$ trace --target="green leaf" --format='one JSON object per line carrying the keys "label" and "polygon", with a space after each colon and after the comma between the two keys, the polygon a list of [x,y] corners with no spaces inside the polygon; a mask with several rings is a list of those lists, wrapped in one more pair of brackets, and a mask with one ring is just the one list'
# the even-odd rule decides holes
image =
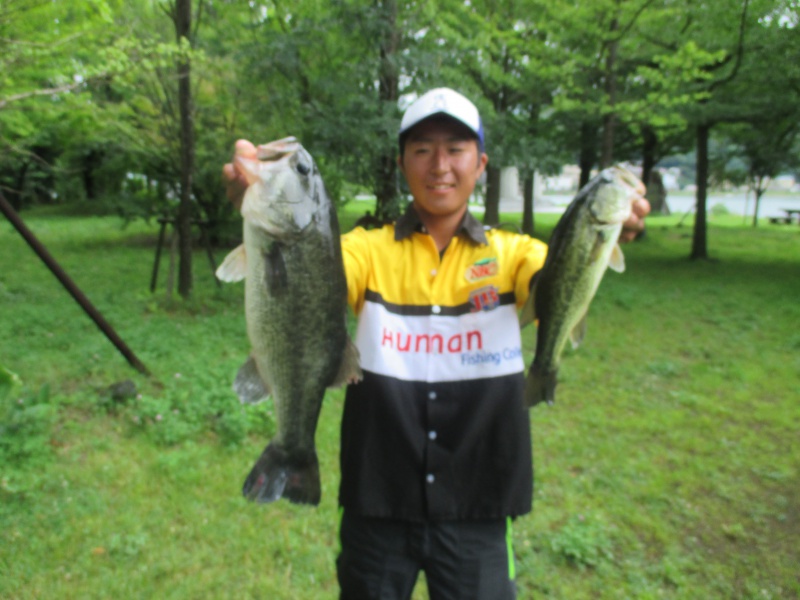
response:
{"label": "green leaf", "polygon": [[21,385],[21,381],[18,375],[7,369],[4,365],[0,364],[0,400],[5,399],[11,392],[13,390]]}

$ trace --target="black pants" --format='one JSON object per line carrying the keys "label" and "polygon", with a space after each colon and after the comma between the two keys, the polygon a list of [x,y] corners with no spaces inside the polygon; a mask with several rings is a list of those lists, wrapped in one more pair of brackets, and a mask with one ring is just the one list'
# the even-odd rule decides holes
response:
{"label": "black pants", "polygon": [[342,549],[336,563],[342,600],[407,600],[411,595],[420,571],[424,571],[431,600],[513,600],[516,596],[513,578],[513,557],[510,544],[510,524],[505,520],[420,523],[358,517],[344,512],[340,534]]}

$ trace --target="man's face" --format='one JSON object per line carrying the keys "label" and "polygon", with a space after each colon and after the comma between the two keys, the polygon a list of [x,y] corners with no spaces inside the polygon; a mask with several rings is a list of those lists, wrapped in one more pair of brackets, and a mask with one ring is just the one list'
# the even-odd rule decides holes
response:
{"label": "man's face", "polygon": [[398,164],[407,181],[418,211],[431,216],[449,216],[466,210],[467,201],[484,169],[488,159],[485,153],[480,153],[477,141],[466,127],[453,120],[432,118],[424,121],[413,128],[406,140],[403,155],[398,158]]}

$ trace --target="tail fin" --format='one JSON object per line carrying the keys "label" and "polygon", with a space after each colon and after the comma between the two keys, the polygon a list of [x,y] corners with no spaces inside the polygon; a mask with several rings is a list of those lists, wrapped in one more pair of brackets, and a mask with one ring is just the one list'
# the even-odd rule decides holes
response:
{"label": "tail fin", "polygon": [[525,397],[527,406],[532,407],[542,402],[546,402],[549,405],[554,404],[555,396],[555,390],[557,382],[557,369],[546,371],[534,362],[529,371],[526,381]]}
{"label": "tail fin", "polygon": [[261,503],[269,503],[283,497],[294,503],[318,505],[321,497],[321,492],[318,459],[314,450],[309,453],[299,454],[291,454],[278,444],[273,442],[268,445],[253,467],[243,486],[243,495],[249,500]]}

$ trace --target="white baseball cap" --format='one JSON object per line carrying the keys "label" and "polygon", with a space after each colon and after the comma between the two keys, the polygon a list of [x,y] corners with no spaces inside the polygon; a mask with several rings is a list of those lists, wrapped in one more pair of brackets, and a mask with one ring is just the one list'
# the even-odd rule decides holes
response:
{"label": "white baseball cap", "polygon": [[484,148],[484,134],[482,122],[477,108],[471,101],[461,94],[449,88],[437,88],[429,91],[413,102],[406,110],[401,121],[399,132],[400,137],[417,124],[428,118],[439,114],[448,116],[467,126],[478,138],[480,149]]}

